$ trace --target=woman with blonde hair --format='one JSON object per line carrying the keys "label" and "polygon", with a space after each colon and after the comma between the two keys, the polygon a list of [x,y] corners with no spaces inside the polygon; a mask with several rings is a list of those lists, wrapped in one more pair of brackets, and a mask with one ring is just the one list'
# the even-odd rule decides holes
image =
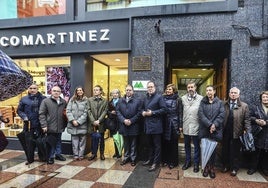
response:
{"label": "woman with blonde hair", "polygon": [[[112,122],[113,126],[113,128],[109,128],[111,137],[112,136],[117,133],[119,127],[119,123],[117,117],[116,111],[116,107],[120,98],[121,98],[121,93],[119,89],[113,89],[110,94],[112,98],[109,102],[108,105],[108,117],[110,122]],[[113,156],[113,158],[121,158],[121,151],[120,153],[115,143],[114,144],[115,152]]]}

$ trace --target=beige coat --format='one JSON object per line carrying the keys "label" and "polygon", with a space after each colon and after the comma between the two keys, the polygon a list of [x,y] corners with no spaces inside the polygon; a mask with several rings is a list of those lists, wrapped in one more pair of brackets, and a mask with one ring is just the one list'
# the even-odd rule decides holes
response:
{"label": "beige coat", "polygon": [[200,103],[203,98],[204,97],[198,94],[197,94],[194,100],[190,101],[188,101],[188,94],[182,96],[183,114],[183,134],[193,136],[197,136],[199,131],[198,115],[198,111]]}

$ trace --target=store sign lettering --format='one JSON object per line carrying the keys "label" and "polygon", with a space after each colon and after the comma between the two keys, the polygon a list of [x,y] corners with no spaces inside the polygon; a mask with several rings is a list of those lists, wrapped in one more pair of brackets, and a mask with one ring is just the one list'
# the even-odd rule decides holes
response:
{"label": "store sign lettering", "polygon": [[[57,44],[57,40],[62,44],[66,43],[67,42],[74,43],[78,43],[82,42],[84,43],[88,41],[91,42],[104,41],[108,41],[110,40],[109,36],[110,30],[108,29],[100,29],[99,31],[95,30],[82,31],[70,32],[60,32],[56,34],[50,33],[48,33],[44,36],[40,34],[32,35],[21,35],[21,37],[15,36],[8,37],[4,36],[0,38],[0,45],[4,47],[13,46],[18,46],[22,45],[24,46],[45,45],[55,45]],[[99,38],[98,34],[100,34]]]}

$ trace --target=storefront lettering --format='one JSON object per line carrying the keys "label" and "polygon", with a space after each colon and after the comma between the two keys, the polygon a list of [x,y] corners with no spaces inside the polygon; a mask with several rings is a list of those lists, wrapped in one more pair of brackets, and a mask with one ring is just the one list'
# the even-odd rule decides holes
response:
{"label": "storefront lettering", "polygon": [[81,31],[71,32],[60,32],[56,34],[50,33],[48,33],[44,36],[40,34],[32,35],[22,35],[21,37],[15,36],[8,37],[4,36],[0,38],[0,45],[4,47],[13,46],[19,46],[21,45],[25,46],[44,45],[56,45],[57,43],[57,38],[61,44],[63,44],[67,42],[74,43],[78,43],[82,42],[84,43],[88,41],[91,42],[104,41],[108,41],[110,40],[109,36],[110,30],[108,29],[100,29],[99,34],[100,32],[99,39],[98,36],[98,31],[96,30]]}

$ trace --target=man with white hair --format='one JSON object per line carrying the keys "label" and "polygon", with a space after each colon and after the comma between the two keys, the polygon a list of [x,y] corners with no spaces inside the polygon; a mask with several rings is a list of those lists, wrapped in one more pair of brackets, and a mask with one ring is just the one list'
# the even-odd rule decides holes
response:
{"label": "man with white hair", "polygon": [[236,87],[232,87],[229,92],[229,98],[224,104],[226,114],[224,123],[223,132],[222,148],[223,166],[222,172],[226,172],[231,170],[231,176],[236,176],[237,172],[239,168],[239,163],[240,163],[239,159],[241,144],[239,138],[245,131],[251,131],[250,118],[250,114],[248,105],[240,100],[240,90]]}

